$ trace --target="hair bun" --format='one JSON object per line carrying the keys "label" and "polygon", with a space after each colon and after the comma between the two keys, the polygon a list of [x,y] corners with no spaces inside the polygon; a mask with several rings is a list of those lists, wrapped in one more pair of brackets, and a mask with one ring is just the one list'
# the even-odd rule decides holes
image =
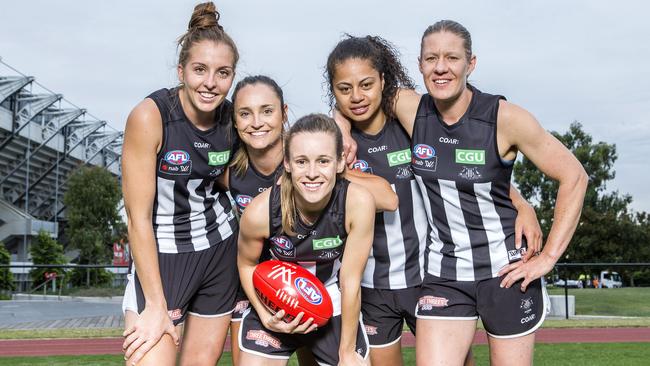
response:
{"label": "hair bun", "polygon": [[192,14],[190,21],[188,25],[188,30],[197,29],[206,29],[216,27],[222,30],[222,26],[218,22],[220,15],[212,1],[196,5]]}

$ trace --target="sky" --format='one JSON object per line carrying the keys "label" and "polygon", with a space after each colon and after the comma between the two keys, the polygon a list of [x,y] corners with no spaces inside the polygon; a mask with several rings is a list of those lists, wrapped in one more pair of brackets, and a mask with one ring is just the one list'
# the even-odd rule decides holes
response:
{"label": "sky", "polygon": [[[274,78],[283,88],[292,120],[308,113],[329,111],[323,85],[323,68],[328,54],[345,33],[360,36],[368,34],[379,35],[396,45],[420,92],[425,92],[417,66],[420,38],[427,26],[441,19],[453,19],[467,27],[472,34],[474,52],[479,60],[469,81],[483,91],[506,96],[508,100],[529,110],[547,130],[565,133],[572,122],[579,121],[594,140],[614,144],[617,148],[616,177],[606,188],[633,195],[632,209],[650,212],[650,194],[645,181],[650,179],[650,148],[646,142],[650,140],[650,42],[650,22],[646,21],[650,5],[642,1],[613,2],[600,0],[580,1],[547,0],[519,1],[371,1],[228,0],[215,2],[221,14],[221,23],[237,44],[241,56],[236,80],[248,75],[265,74]],[[121,131],[131,109],[152,91],[176,85],[177,39],[186,29],[195,1],[114,0],[16,1],[4,1],[0,9],[0,58],[22,73],[36,77],[36,81]],[[0,75],[12,73],[0,64]]]}

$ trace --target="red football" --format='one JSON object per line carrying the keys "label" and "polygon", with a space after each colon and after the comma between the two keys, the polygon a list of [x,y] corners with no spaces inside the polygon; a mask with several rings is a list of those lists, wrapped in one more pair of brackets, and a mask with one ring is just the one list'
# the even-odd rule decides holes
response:
{"label": "red football", "polygon": [[307,321],[310,317],[314,319],[313,323],[320,327],[325,326],[333,313],[333,307],[331,299],[325,287],[320,280],[306,269],[296,264],[275,260],[268,260],[257,265],[253,274],[253,283],[257,296],[273,314],[281,310],[285,311],[284,321],[291,322],[300,312],[304,312],[301,323]]}

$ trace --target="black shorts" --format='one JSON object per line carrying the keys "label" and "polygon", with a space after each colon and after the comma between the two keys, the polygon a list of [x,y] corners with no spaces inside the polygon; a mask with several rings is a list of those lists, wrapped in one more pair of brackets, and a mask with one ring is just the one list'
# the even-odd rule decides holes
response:
{"label": "black shorts", "polygon": [[[159,267],[163,290],[169,314],[175,326],[183,322],[188,313],[200,317],[217,317],[231,314],[235,305],[235,299],[239,282],[238,270],[236,265],[237,249],[237,235],[234,234],[222,242],[208,249],[196,252],[180,253],[158,253]],[[126,289],[122,307],[124,311],[129,310],[139,313],[143,311],[145,306],[145,300],[136,269],[133,266],[133,273],[128,275],[129,279]]]}
{"label": "black shorts", "polygon": [[236,299],[236,303],[231,319],[232,322],[240,322],[245,312],[250,306],[250,302],[243,289],[240,284],[238,289]]}
{"label": "black shorts", "polygon": [[521,280],[509,288],[499,288],[503,277],[476,281],[453,281],[426,274],[424,279],[416,313],[417,317],[423,319],[446,319],[471,320],[480,317],[485,329],[489,335],[498,338],[510,338],[522,336],[532,333],[542,324],[546,315],[546,305],[545,289],[541,284],[541,280],[537,279],[529,284],[525,292],[521,292],[520,288]]}
{"label": "black shorts", "polygon": [[420,294],[420,286],[394,290],[385,289],[361,288],[361,297],[362,301],[361,308],[364,323],[371,347],[384,347],[389,346],[399,341],[402,335],[404,320],[414,335],[416,328],[416,321],[415,310]]}
{"label": "black shorts", "polygon": [[[298,348],[305,347],[310,349],[316,360],[321,365],[338,365],[338,356],[341,327],[341,315],[333,316],[325,326],[307,334],[295,334],[277,333],[266,329],[262,324],[254,308],[252,306],[243,316],[239,331],[239,346],[242,351],[268,358],[277,359],[288,359]],[[360,317],[359,326],[357,332],[356,350],[365,360],[368,356],[368,341],[364,330],[363,323]]]}

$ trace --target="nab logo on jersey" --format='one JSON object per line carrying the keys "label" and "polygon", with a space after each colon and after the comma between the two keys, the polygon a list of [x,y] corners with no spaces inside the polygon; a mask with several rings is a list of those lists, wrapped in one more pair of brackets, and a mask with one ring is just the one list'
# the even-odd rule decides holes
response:
{"label": "nab logo on jersey", "polygon": [[356,160],[353,164],[353,169],[363,172],[365,172],[372,173],[372,169],[367,162],[368,161],[362,160]]}
{"label": "nab logo on jersey", "polygon": [[416,157],[420,159],[426,160],[430,159],[435,156],[435,152],[434,148],[428,145],[424,144],[418,144],[414,147],[413,152]]}
{"label": "nab logo on jersey", "polygon": [[296,288],[302,297],[310,303],[314,305],[319,305],[322,303],[323,297],[317,287],[307,279],[302,277],[298,277],[294,282]]}
{"label": "nab logo on jersey", "polygon": [[182,165],[186,163],[190,160],[190,155],[186,152],[182,150],[174,150],[166,153],[164,160],[170,164],[177,165]]}
{"label": "nab logo on jersey", "polygon": [[251,196],[245,195],[237,195],[235,199],[237,203],[242,209],[246,208],[253,198]]}

